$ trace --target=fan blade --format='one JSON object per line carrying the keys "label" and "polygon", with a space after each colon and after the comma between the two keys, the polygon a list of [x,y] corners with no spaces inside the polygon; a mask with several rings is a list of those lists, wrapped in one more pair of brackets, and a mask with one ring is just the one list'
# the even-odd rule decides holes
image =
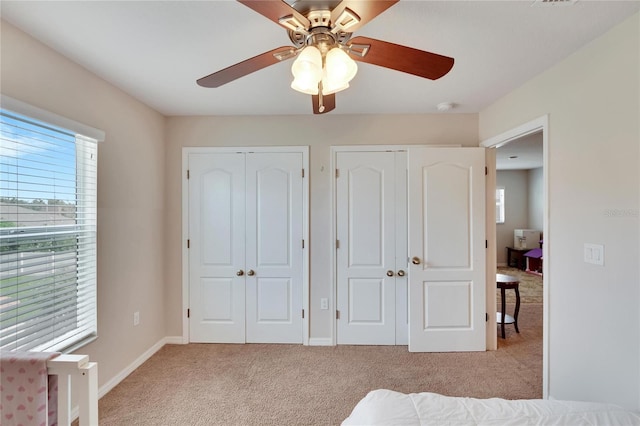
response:
{"label": "fan blade", "polygon": [[448,57],[400,45],[365,37],[355,37],[348,41],[347,46],[354,46],[354,50],[358,51],[357,45],[369,45],[370,47],[364,56],[360,56],[356,54],[350,55],[354,60],[384,67],[430,79],[435,80],[445,75],[452,69],[454,62],[453,58]]}
{"label": "fan blade", "polygon": [[331,11],[331,21],[333,25],[338,21],[343,12],[348,8],[360,18],[359,22],[347,27],[346,31],[350,32],[354,32],[386,10],[398,2],[400,0],[379,0],[373,1],[351,0],[344,0]]}
{"label": "fan blade", "polygon": [[322,105],[324,108],[320,111],[321,107],[320,102],[320,95],[312,95],[313,113],[316,114],[324,114],[329,112],[335,109],[335,94],[328,95],[322,95]]}
{"label": "fan blade", "polygon": [[[295,56],[296,48],[289,46],[280,47],[256,56],[201,78],[197,80],[197,84],[204,87],[213,88],[223,85],[239,78],[277,63],[281,61]],[[277,54],[280,58],[278,60]]]}
{"label": "fan blade", "polygon": [[295,9],[282,0],[236,0],[272,21],[288,29],[292,29],[291,24],[286,25],[281,22],[281,18],[289,17],[294,18],[288,22],[298,22],[305,30],[309,29],[311,24],[309,20]]}

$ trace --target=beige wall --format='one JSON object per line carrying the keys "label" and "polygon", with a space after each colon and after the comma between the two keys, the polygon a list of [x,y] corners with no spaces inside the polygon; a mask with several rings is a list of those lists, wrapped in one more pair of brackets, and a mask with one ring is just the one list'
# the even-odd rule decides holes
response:
{"label": "beige wall", "polygon": [[[103,386],[165,336],[163,258],[164,212],[164,117],[77,65],[71,62],[3,21],[1,28],[1,90],[3,94],[71,119],[105,131],[106,139],[98,147],[98,339],[80,350],[99,363],[99,385]],[[133,327],[133,311],[140,311],[141,325]]]}
{"label": "beige wall", "polygon": [[544,213],[544,171],[542,167],[534,169],[529,169],[528,174],[528,228],[543,231]]}
{"label": "beige wall", "polygon": [[[639,252],[640,111],[640,15],[636,14],[555,66],[480,112],[479,129],[482,140],[495,136],[549,113],[549,234],[544,237],[551,253],[545,283],[549,290],[549,393],[550,397],[614,402],[630,408],[640,409],[640,272],[638,266]],[[583,263],[583,243],[604,244],[604,267]]]}
{"label": "beige wall", "polygon": [[496,224],[496,233],[497,261],[497,265],[506,265],[507,259],[506,246],[512,247],[513,243],[514,229],[528,228],[528,195],[527,174],[527,170],[502,170],[496,172],[496,187],[501,187],[505,188],[505,222],[500,224]]}
{"label": "beige wall", "polygon": [[436,114],[407,116],[333,115],[322,116],[188,117],[172,117],[167,120],[166,194],[167,198],[166,289],[167,334],[171,336],[182,335],[181,299],[181,220],[181,163],[182,147],[197,146],[250,146],[273,145],[310,145],[310,252],[311,256],[310,273],[310,339],[330,339],[333,335],[331,324],[331,311],[319,310],[320,298],[333,299],[331,292],[330,255],[333,244],[330,240],[330,145],[383,144],[458,144],[465,146],[478,146],[477,114]]}

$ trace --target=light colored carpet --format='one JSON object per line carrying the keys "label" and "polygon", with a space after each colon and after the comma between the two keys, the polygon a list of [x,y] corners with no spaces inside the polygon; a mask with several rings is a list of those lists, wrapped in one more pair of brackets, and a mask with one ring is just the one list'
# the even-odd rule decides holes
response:
{"label": "light colored carpet", "polygon": [[389,347],[377,346],[308,347],[297,345],[273,345],[251,344],[242,345],[208,344],[167,345],[100,400],[99,413],[101,426],[119,425],[337,425],[348,416],[355,404],[372,389],[385,388],[403,392],[429,391],[454,396],[518,398],[540,398],[542,386],[542,304],[522,304],[519,322],[521,334],[516,334],[512,326],[507,327],[507,339],[498,339],[498,351],[474,353],[409,353],[406,346]]}

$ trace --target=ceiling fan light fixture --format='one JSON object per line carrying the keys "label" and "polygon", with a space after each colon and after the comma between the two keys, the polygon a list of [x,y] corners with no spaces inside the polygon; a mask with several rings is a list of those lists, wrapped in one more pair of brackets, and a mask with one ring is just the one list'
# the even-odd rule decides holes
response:
{"label": "ceiling fan light fixture", "polygon": [[291,84],[291,88],[297,91],[305,94],[316,95],[319,93],[318,82],[315,82],[309,79],[299,78],[295,78]]}
{"label": "ceiling fan light fixture", "polygon": [[323,73],[322,66],[322,56],[319,50],[313,46],[308,46],[303,49],[294,62],[292,66],[292,73],[294,76],[294,80],[291,85],[293,89],[306,94],[318,94],[318,84],[322,78]]}
{"label": "ceiling fan light fixture", "polygon": [[347,84],[355,77],[358,68],[356,62],[352,60],[346,52],[339,48],[333,48],[327,52],[325,60],[325,71],[326,79],[331,81],[335,85],[343,85]]}
{"label": "ceiling fan light fixture", "polygon": [[[232,65],[196,80],[197,84],[203,87],[217,87],[272,65],[297,56],[291,67],[294,79],[291,85],[293,89],[312,96],[314,114],[323,114],[335,109],[335,93],[347,88],[357,72],[355,60],[433,80],[441,78],[451,70],[454,64],[453,58],[409,47],[367,37],[351,37],[354,32],[398,2],[397,0],[237,0],[259,14],[286,29],[293,46],[285,46],[276,48]],[[574,2],[579,0],[534,0],[538,2]]]}
{"label": "ceiling fan light fixture", "polygon": [[322,83],[322,90],[323,94],[328,95],[334,94],[349,88],[350,87],[349,82],[340,81],[334,80],[329,79],[331,78],[323,78]]}

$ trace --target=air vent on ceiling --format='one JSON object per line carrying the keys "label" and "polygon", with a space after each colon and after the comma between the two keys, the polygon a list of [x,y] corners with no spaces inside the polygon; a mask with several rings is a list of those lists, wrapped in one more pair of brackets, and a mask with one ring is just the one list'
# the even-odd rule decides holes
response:
{"label": "air vent on ceiling", "polygon": [[574,4],[579,0],[534,0],[532,5],[535,6],[549,6],[560,5],[569,6]]}

